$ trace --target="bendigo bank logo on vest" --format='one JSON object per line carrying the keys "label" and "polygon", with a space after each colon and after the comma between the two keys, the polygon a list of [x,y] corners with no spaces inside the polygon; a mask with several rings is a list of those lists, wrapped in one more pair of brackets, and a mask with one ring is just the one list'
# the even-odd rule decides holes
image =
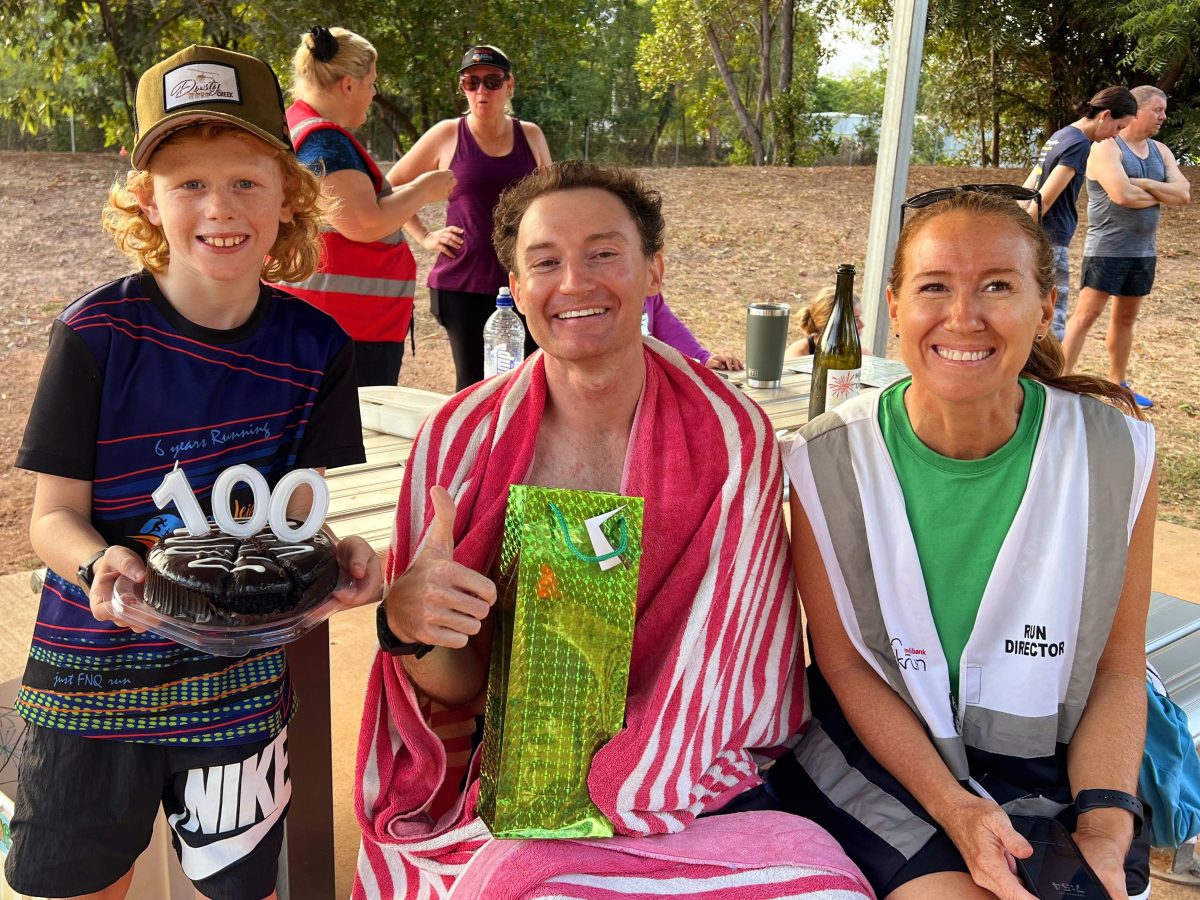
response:
{"label": "bendigo bank logo on vest", "polygon": [[1009,655],[1015,655],[1045,658],[1055,658],[1065,654],[1065,641],[1054,641],[1048,640],[1046,626],[1037,624],[1025,624],[1022,639],[1015,639],[1009,638],[1004,640],[1004,652]]}
{"label": "bendigo bank logo on vest", "polygon": [[904,646],[904,642],[897,638],[893,638],[890,643],[899,668],[905,670],[919,671],[923,672],[927,670],[926,651],[923,649]]}

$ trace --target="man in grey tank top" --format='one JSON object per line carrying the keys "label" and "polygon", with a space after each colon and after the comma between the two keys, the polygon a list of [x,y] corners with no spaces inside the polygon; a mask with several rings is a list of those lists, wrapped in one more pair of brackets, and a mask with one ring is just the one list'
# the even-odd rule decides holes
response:
{"label": "man in grey tank top", "polygon": [[[1161,205],[1184,205],[1190,201],[1190,186],[1166,145],[1153,139],[1166,119],[1167,97],[1160,89],[1142,85],[1131,90],[1138,103],[1137,117],[1114,138],[1093,144],[1087,163],[1088,219],[1079,301],[1068,323],[1063,344],[1068,375],[1073,370],[1089,331],[1112,296],[1113,302],[1106,344],[1109,357],[1109,380],[1127,387],[1127,369],[1134,325],[1142,300],[1151,292],[1156,266],[1156,237]],[[1154,404],[1148,397],[1133,393],[1139,407],[1148,408]]]}

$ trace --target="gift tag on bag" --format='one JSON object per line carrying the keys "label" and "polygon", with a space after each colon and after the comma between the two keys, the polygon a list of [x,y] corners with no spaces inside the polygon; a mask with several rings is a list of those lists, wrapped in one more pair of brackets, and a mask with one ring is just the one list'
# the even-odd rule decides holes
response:
{"label": "gift tag on bag", "polygon": [[644,500],[615,494],[515,485],[510,488],[501,553],[483,741],[479,813],[497,838],[571,838],[612,836],[612,825],[590,799],[586,782],[593,755],[622,728],[636,611]]}

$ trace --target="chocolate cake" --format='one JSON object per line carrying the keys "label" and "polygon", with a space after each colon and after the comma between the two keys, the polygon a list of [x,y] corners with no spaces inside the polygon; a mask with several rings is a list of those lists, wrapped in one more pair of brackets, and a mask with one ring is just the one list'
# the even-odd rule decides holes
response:
{"label": "chocolate cake", "polygon": [[339,569],[331,539],[320,530],[305,542],[282,542],[268,528],[246,539],[215,532],[196,538],[181,529],[159,540],[148,552],[144,602],[162,614],[196,624],[227,625],[261,625],[313,607],[327,597],[338,581]]}

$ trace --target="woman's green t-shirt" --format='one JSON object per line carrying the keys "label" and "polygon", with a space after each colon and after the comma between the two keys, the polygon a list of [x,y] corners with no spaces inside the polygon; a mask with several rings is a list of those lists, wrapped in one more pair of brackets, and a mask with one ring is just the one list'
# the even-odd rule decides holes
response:
{"label": "woman's green t-shirt", "polygon": [[960,460],[942,456],[923,444],[914,432],[904,405],[904,395],[912,380],[906,379],[886,389],[880,398],[879,415],[881,430],[903,493],[908,521],[913,534],[936,629],[948,664],[952,690],[957,697],[960,657],[973,629],[984,590],[1025,491],[1045,408],[1045,388],[1040,383],[1021,377],[1024,401],[1016,431],[1007,443],[987,457],[976,460]]}

